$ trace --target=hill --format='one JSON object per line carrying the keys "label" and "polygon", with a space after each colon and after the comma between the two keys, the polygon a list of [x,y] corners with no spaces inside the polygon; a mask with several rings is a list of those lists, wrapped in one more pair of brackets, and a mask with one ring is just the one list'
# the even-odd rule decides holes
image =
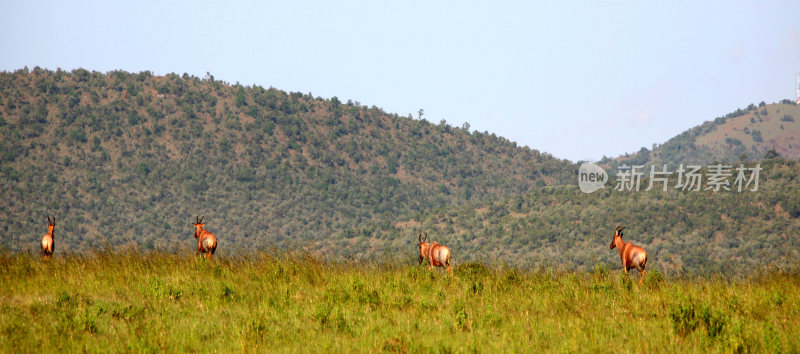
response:
{"label": "hill", "polygon": [[[612,184],[594,194],[581,193],[576,185],[578,165],[488,134],[387,113],[377,107],[256,86],[250,87],[176,74],[163,76],[117,71],[105,74],[83,70],[53,72],[39,68],[0,74],[0,162],[2,235],[0,246],[18,252],[37,252],[47,215],[56,215],[56,253],[78,252],[131,243],[142,249],[178,250],[189,254],[196,245],[191,224],[196,215],[205,215],[208,228],[218,236],[221,256],[257,249],[307,250],[320,257],[370,259],[393,257],[414,260],[416,233],[427,230],[436,241],[452,246],[455,264],[471,261],[505,265],[589,270],[599,263],[616,268],[619,256],[607,248],[614,223],[627,224],[626,238],[650,251],[650,267],[669,273],[698,272],[747,273],[761,267],[788,268],[800,260],[800,194],[795,187],[800,171],[796,160],[780,158],[759,160],[762,170],[759,191],[639,191],[615,191]],[[781,133],[795,128],[793,104],[763,106],[739,112],[692,129],[657,148],[654,153],[626,157],[644,162],[718,159],[726,149],[712,150],[720,135],[743,141],[741,122],[755,121],[762,141],[792,141]]]}
{"label": "hill", "polygon": [[614,167],[624,164],[668,164],[675,167],[681,164],[707,164],[715,162],[737,163],[742,160],[757,161],[762,159],[772,150],[780,156],[791,159],[800,159],[800,107],[787,99],[778,104],[767,104],[763,102],[758,105],[752,104],[745,109],[738,109],[734,112],[692,128],[656,147],[651,151],[645,148],[635,153],[615,158],[606,158],[600,163]]}
{"label": "hill", "polygon": [[[405,234],[412,224],[414,230],[427,230],[432,239],[447,245],[452,249],[455,262],[477,262],[557,269],[573,269],[590,270],[598,264],[603,264],[610,269],[619,269],[618,251],[609,249],[616,222],[626,225],[624,240],[643,247],[648,251],[648,267],[668,274],[707,273],[748,274],[759,269],[789,269],[800,264],[800,196],[797,188],[800,166],[796,161],[776,158],[762,161],[758,191],[753,191],[753,185],[740,191],[735,186],[730,190],[705,190],[709,185],[704,182],[699,192],[670,188],[663,192],[659,182],[648,192],[649,178],[642,179],[640,191],[616,190],[614,180],[601,190],[587,195],[574,185],[541,187],[526,193],[491,202],[441,209],[432,214],[388,225],[369,223],[360,226],[378,233],[378,239],[394,234]],[[675,187],[677,176],[673,175],[667,185]]]}
{"label": "hill", "polygon": [[[220,238],[220,253],[232,252],[239,248],[272,247],[295,249],[305,247],[329,255],[359,255],[375,247],[370,229],[361,228],[352,234],[353,226],[369,221],[383,225],[429,213],[434,209],[529,192],[538,186],[572,183],[573,164],[490,134],[470,131],[466,125],[461,128],[390,114],[377,107],[258,86],[231,85],[208,77],[171,74],[164,76],[116,71],[105,74],[79,69],[71,72],[36,69],[0,73],[0,188],[1,246],[16,251],[36,251],[45,227],[46,215],[56,215],[56,252],[79,252],[107,245],[136,244],[143,249],[195,248],[191,223],[196,215],[205,215],[206,226]],[[396,249],[404,248],[406,235],[394,235],[384,247]]]}

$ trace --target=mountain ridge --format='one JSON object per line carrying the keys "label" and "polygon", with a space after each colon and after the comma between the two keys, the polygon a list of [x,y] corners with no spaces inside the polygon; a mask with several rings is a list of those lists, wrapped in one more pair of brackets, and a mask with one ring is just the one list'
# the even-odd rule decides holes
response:
{"label": "mountain ridge", "polygon": [[657,164],[665,163],[673,167],[682,164],[707,164],[715,162],[736,163],[743,161],[759,161],[765,158],[768,153],[792,159],[800,159],[800,106],[789,100],[783,100],[779,103],[767,104],[763,101],[757,106],[753,104],[712,120],[704,122],[681,133],[661,144],[657,144],[651,151],[644,147],[637,152],[612,158],[603,158],[599,163],[614,167],[624,164],[630,165]]}
{"label": "mountain ridge", "polygon": [[350,225],[377,218],[391,222],[399,215],[425,213],[437,207],[522,192],[542,185],[570,183],[570,163],[496,136],[386,113],[377,107],[257,86],[230,85],[213,79],[173,74],[154,76],[150,72],[130,73],[115,70],[106,74],[79,69],[70,72],[33,69],[0,74],[0,131],[3,135],[0,177],[5,182],[1,195],[8,201],[0,211],[7,221],[2,246],[15,250],[34,249],[37,241],[27,235],[47,213],[56,214],[63,223],[57,230],[68,236],[60,244],[76,252],[107,243],[117,245],[135,241],[145,248],[191,245],[189,222],[197,214],[205,214],[210,228],[221,235],[221,246],[228,242],[233,247],[275,246],[294,249],[349,230]]}

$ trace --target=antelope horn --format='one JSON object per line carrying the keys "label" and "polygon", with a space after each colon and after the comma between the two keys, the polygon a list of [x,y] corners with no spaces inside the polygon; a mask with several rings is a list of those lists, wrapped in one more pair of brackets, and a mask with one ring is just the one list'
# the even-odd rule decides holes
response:
{"label": "antelope horn", "polygon": [[52,217],[52,223],[54,227],[55,225],[55,216]]}
{"label": "antelope horn", "polygon": [[418,241],[419,243],[423,243],[421,239],[422,233],[419,233],[418,237]]}
{"label": "antelope horn", "polygon": [[200,215],[196,216],[196,222],[194,222],[199,224],[199,216]]}
{"label": "antelope horn", "polygon": [[428,235],[426,231],[425,233],[425,241],[429,240],[428,239]]}
{"label": "antelope horn", "polygon": [[49,226],[51,223],[51,221],[49,216],[47,216],[48,224]]}
{"label": "antelope horn", "polygon": [[204,218],[204,216],[200,218],[200,222],[198,223],[202,223]]}

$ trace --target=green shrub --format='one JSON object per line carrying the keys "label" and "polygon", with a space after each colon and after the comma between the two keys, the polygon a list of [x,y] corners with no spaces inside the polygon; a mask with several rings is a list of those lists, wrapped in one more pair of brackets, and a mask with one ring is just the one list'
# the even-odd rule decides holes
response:
{"label": "green shrub", "polygon": [[486,265],[482,263],[470,262],[460,264],[454,267],[454,274],[458,276],[464,276],[476,278],[481,277],[485,277],[489,275],[490,271]]}
{"label": "green shrub", "polygon": [[725,313],[721,312],[710,306],[706,305],[701,311],[699,316],[706,329],[707,335],[712,338],[717,338],[722,334],[729,321],[728,317]]}
{"label": "green shrub", "polygon": [[81,129],[76,129],[78,128],[71,130],[68,134],[68,138],[72,141],[78,143],[83,143],[87,141],[87,138],[85,132]]}
{"label": "green shrub", "polygon": [[682,336],[686,336],[693,332],[699,326],[699,321],[693,302],[689,301],[681,301],[676,304],[674,304],[670,307],[669,314],[674,332]]}
{"label": "green shrub", "polygon": [[652,269],[647,271],[644,283],[649,286],[655,286],[660,285],[665,282],[665,278],[664,273],[656,269]]}
{"label": "green shrub", "polygon": [[465,304],[462,302],[458,302],[452,306],[452,312],[455,319],[456,324],[458,328],[464,331],[469,331],[470,329],[469,320],[469,316],[466,310]]}

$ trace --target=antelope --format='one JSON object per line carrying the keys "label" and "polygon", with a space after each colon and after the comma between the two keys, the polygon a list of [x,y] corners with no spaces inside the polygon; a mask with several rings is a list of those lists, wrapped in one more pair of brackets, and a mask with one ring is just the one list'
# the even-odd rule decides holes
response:
{"label": "antelope", "polygon": [[625,243],[622,238],[623,234],[622,231],[626,226],[617,226],[614,235],[612,243],[610,245],[610,249],[617,248],[622,262],[622,266],[627,276],[629,269],[634,268],[640,271],[641,275],[639,284],[641,284],[645,275],[646,271],[645,269],[647,260],[647,254],[645,250],[640,247],[636,246],[629,242]]}
{"label": "antelope", "polygon": [[195,230],[194,236],[198,241],[198,246],[196,254],[196,258],[200,253],[203,253],[205,259],[210,259],[213,255],[217,246],[217,240],[214,234],[204,229],[205,223],[203,223],[203,217],[198,219],[198,216],[196,216],[196,223],[193,223]]}
{"label": "antelope", "polygon": [[422,239],[422,233],[419,234],[418,238],[419,252],[420,250],[419,260],[419,264],[422,264],[423,259],[427,259],[429,263],[428,269],[432,269],[434,266],[439,267],[445,267],[448,272],[452,271],[449,262],[450,258],[450,251],[448,247],[434,242],[433,243],[427,242],[428,238],[427,232],[425,232],[425,240]]}
{"label": "antelope", "polygon": [[48,260],[52,255],[54,251],[54,236],[55,220],[54,216],[51,222],[49,215],[48,218],[48,233],[43,236],[41,243],[41,249],[44,260]]}

